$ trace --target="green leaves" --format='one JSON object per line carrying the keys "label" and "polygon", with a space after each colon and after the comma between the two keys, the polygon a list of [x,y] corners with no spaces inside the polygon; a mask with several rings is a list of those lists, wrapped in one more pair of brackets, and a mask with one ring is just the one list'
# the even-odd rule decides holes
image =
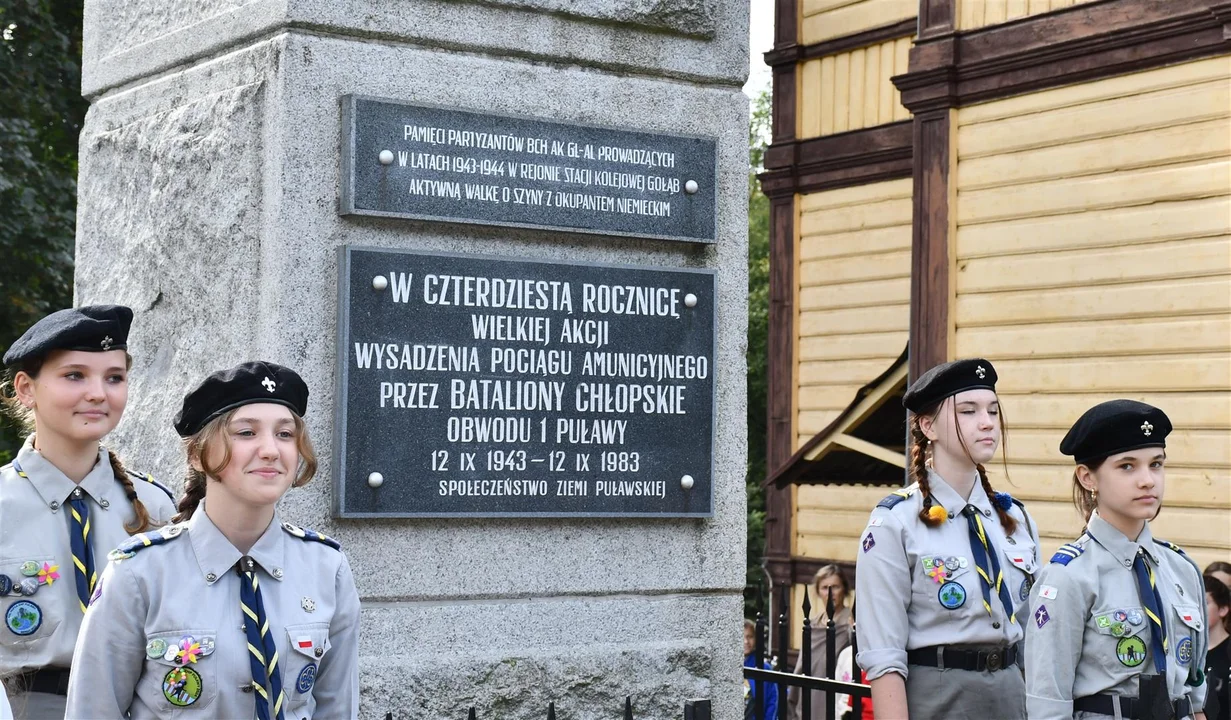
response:
{"label": "green leaves", "polygon": [[745,597],[745,614],[752,618],[758,611],[768,613],[757,590],[764,580],[761,566],[765,549],[765,491],[761,484],[766,476],[768,323],[769,291],[769,201],[762,192],[756,175],[761,171],[764,154],[770,140],[771,106],[769,90],[763,90],[753,101],[749,128],[748,243],[748,344],[746,353],[747,371],[747,441],[748,455],[746,481],[747,501],[747,567]]}

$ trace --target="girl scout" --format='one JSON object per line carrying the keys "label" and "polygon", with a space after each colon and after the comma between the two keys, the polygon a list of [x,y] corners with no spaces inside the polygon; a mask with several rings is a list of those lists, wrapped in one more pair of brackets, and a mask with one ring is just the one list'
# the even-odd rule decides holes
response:
{"label": "girl scout", "polygon": [[[292,718],[355,718],[358,712],[358,660],[359,600],[348,561],[334,540],[279,520],[274,506],[290,487],[308,483],[317,465],[302,417],[306,411],[308,388],[294,371],[271,363],[251,362],[210,376],[186,397],[174,427],[186,441],[188,468],[185,494],[175,524],[135,538],[113,552],[83,625],[68,694],[67,718]],[[82,662],[104,652],[108,662]]]}
{"label": "girl scout", "polygon": [[91,306],[54,312],[28,329],[8,350],[3,359],[8,371],[4,400],[8,411],[32,431],[12,463],[0,469],[0,605],[6,626],[0,632],[0,675],[5,676],[17,717],[62,717],[72,654],[84,612],[108,552],[134,534],[169,520],[175,509],[169,492],[150,478],[130,472],[99,441],[119,423],[127,402],[129,360],[125,346],[133,314],[129,308],[119,306]]}
{"label": "girl scout", "polygon": [[859,547],[856,573],[859,662],[869,678],[877,718],[1021,718],[1025,716],[1024,684],[1018,664],[1023,606],[1037,570],[1037,534],[1021,503],[992,489],[983,466],[996,452],[1003,430],[995,388],[997,375],[990,361],[968,358],[940,365],[923,374],[907,391],[902,402],[911,413],[911,475],[916,483],[887,497],[873,511]]}
{"label": "girl scout", "polygon": [[[1044,569],[1031,597],[1032,614],[1026,620],[1028,631],[1026,676],[1030,718],[1201,718],[1206,692],[1203,674],[1206,650],[1204,587],[1200,571],[1176,545],[1152,538],[1149,522],[1161,509],[1164,487],[1165,439],[1173,427],[1161,409],[1130,400],[1114,400],[1096,406],[1081,416],[1062,441],[1060,451],[1075,458],[1074,490],[1077,503],[1087,519],[1086,531],[1073,543],[1062,546]],[[1162,684],[1149,708],[1139,695],[1142,679],[1153,675],[1152,684]]]}

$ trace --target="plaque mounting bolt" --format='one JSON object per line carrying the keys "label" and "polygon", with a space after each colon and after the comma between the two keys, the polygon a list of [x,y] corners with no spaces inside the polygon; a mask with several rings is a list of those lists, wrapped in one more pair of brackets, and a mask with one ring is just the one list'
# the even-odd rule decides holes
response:
{"label": "plaque mounting bolt", "polygon": [[383,165],[391,165],[394,159],[394,155],[392,151],[386,150],[382,150],[379,154],[379,162]]}
{"label": "plaque mounting bolt", "polygon": [[694,484],[694,478],[690,475],[683,475],[680,481],[681,486],[684,490],[688,490],[692,488]]}
{"label": "plaque mounting bolt", "polygon": [[382,275],[378,275],[373,278],[372,283],[373,288],[378,291],[382,291],[386,289],[388,285],[388,279]]}
{"label": "plaque mounting bolt", "polygon": [[692,293],[687,293],[684,299],[684,303],[686,307],[691,308],[695,307],[698,301],[698,299],[696,295]]}
{"label": "plaque mounting bolt", "polygon": [[367,479],[368,485],[372,488],[378,488],[383,485],[384,479],[382,474],[378,472],[371,472]]}
{"label": "plaque mounting bolt", "polygon": [[[684,188],[686,193],[691,195],[697,193],[699,189],[698,183],[694,180],[689,180],[685,182]],[[382,163],[383,161],[383,153],[382,155]],[[393,161],[391,157],[390,162]]]}

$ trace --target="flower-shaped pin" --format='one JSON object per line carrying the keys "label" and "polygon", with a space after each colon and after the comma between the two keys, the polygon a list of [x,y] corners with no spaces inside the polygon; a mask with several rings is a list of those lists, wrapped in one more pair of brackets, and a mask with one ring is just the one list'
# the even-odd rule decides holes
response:
{"label": "flower-shaped pin", "polygon": [[192,663],[196,663],[201,654],[201,648],[200,643],[190,636],[185,636],[180,640],[177,662],[182,666]]}
{"label": "flower-shaped pin", "polygon": [[61,579],[58,570],[58,565],[54,565],[44,562],[42,566],[38,571],[39,583],[51,586],[55,580]]}
{"label": "flower-shaped pin", "polygon": [[943,562],[934,566],[932,570],[928,574],[938,584],[945,582],[947,579],[948,573]]}

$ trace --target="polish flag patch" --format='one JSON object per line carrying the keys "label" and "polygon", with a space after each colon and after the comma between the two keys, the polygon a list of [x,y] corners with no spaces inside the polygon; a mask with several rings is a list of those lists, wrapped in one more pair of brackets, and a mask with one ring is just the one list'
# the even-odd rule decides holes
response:
{"label": "polish flag patch", "polygon": [[1182,619],[1187,622],[1191,622],[1193,618],[1194,617],[1190,614],[1183,614],[1185,615],[1181,615]]}
{"label": "polish flag patch", "polygon": [[1042,585],[1039,591],[1039,597],[1046,599],[1056,599],[1058,593],[1057,588],[1052,586]]}
{"label": "polish flag patch", "polygon": [[301,636],[296,639],[296,644],[298,648],[305,649],[312,649],[314,646],[312,639],[308,637]]}

